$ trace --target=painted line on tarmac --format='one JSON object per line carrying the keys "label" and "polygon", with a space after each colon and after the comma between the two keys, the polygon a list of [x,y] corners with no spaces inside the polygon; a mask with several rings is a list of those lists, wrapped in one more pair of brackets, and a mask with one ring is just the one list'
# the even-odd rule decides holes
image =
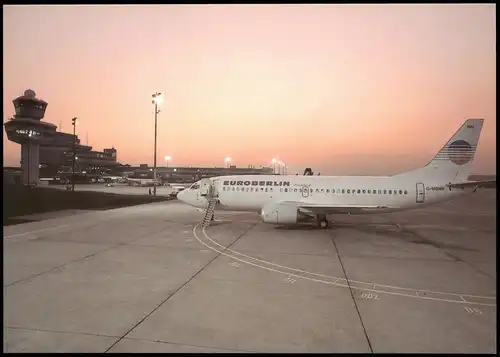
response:
{"label": "painted line on tarmac", "polygon": [[[332,279],[336,279],[334,282],[318,279],[279,270],[267,267],[247,261],[226,253],[210,246],[201,240],[196,233],[196,229],[201,225],[197,224],[193,229],[193,235],[199,242],[211,250],[230,258],[241,262],[250,265],[266,270],[315,282],[363,291],[367,291],[387,294],[391,295],[409,297],[430,300],[454,303],[496,307],[496,304],[468,301],[464,299],[464,296],[472,298],[487,299],[496,299],[496,297],[449,293],[437,292],[428,292],[424,290],[419,290],[387,286],[386,285],[362,282],[357,282],[360,284],[368,284],[371,288],[348,285],[346,279],[308,272],[297,269],[291,268],[268,262],[234,251],[221,245],[210,238],[203,227],[202,231],[207,239],[226,250],[266,264],[285,269]],[[460,300],[453,300],[449,299],[425,296],[420,295],[419,292],[438,294],[451,296],[460,298]],[[413,292],[414,294],[394,292],[377,289],[377,287],[383,287],[409,291]],[[354,281],[349,280],[349,283],[357,283]],[[338,283],[345,280],[346,284]]]}
{"label": "painted line on tarmac", "polygon": [[20,236],[36,233],[44,231],[56,229],[59,228],[68,227],[71,225],[62,225],[60,226],[52,227],[48,228],[31,231],[17,234],[6,236],[3,238],[5,239]]}
{"label": "painted line on tarmac", "polygon": [[[15,234],[4,236],[4,239],[7,239],[37,233],[66,227],[83,225],[87,223],[93,224],[91,223],[102,222],[111,219],[124,213],[132,214],[142,212],[147,209],[143,207],[139,207],[141,208],[137,208],[131,212],[125,212],[121,211],[117,212],[107,212],[107,214],[97,211],[98,212],[88,212],[81,215],[95,215],[99,214],[99,218],[94,221],[76,222],[72,224],[68,224],[52,227],[30,231],[22,233]],[[65,217],[57,217],[51,219],[63,219],[72,218],[80,215],[72,215]],[[137,206],[128,206],[126,207],[117,208],[117,210],[129,209]],[[47,221],[43,220],[41,221],[35,221],[32,223]]]}
{"label": "painted line on tarmac", "polygon": [[[203,232],[205,236],[209,241],[222,248],[226,250],[244,257],[258,261],[269,265],[311,275],[327,278],[341,280],[347,282],[345,278],[336,277],[302,270],[281,265],[277,264],[267,261],[235,251],[220,244],[209,237],[204,227]],[[371,282],[366,282],[353,280],[349,280],[350,283],[364,284],[367,285],[393,289],[406,290],[414,292],[448,295],[460,297],[467,297],[485,299],[496,299],[496,296],[482,296],[466,294],[453,293],[439,292],[427,290],[407,288],[381,284],[375,284]]]}

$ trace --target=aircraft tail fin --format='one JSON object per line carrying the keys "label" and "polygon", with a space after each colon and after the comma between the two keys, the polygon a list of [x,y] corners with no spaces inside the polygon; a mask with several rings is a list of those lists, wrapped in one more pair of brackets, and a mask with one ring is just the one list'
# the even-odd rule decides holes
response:
{"label": "aircraft tail fin", "polygon": [[453,182],[466,182],[471,173],[473,160],[475,155],[483,125],[484,119],[468,119],[448,141],[427,165],[421,169],[415,170],[410,173],[414,174],[417,170],[423,177],[440,179],[438,181]]}
{"label": "aircraft tail fin", "polygon": [[484,119],[468,119],[427,165],[426,167],[451,182],[458,182],[467,181],[472,169],[472,163],[475,155],[483,125]]}

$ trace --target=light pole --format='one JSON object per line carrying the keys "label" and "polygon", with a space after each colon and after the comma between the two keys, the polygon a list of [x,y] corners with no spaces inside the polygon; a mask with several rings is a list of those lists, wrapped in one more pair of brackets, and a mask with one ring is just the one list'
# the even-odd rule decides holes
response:
{"label": "light pole", "polygon": [[72,165],[72,190],[74,193],[75,187],[75,172],[76,152],[76,129],[77,117],[73,117],[75,118],[72,118],[73,132],[73,146]]}
{"label": "light pole", "polygon": [[31,162],[31,154],[30,156],[31,150],[31,141],[29,141],[28,144],[28,166],[27,164],[28,170],[28,188],[32,187],[31,186],[30,184],[30,180]]}
{"label": "light pole", "polygon": [[172,160],[172,157],[167,155],[167,156],[164,157],[164,159],[166,162],[166,166],[168,169],[169,161]]}
{"label": "light pole", "polygon": [[276,165],[277,159],[275,158],[272,159],[273,167],[273,174],[276,174]]}
{"label": "light pole", "polygon": [[227,157],[225,158],[226,168],[229,168],[229,164],[232,160],[231,157]]}
{"label": "light pole", "polygon": [[157,171],[156,167],[157,163],[157,117],[159,112],[158,107],[158,103],[160,102],[161,98],[161,93],[157,92],[152,95],[153,98],[152,103],[154,104],[155,116],[155,123],[154,144],[154,159],[153,181],[154,188],[153,193],[156,197],[156,179]]}

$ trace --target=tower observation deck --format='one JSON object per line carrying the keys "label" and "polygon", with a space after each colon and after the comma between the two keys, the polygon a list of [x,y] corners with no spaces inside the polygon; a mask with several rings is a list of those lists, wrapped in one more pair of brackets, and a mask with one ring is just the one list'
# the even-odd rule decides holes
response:
{"label": "tower observation deck", "polygon": [[39,167],[40,163],[39,156],[39,146],[45,141],[51,140],[56,133],[57,126],[53,124],[45,122],[41,120],[44,116],[48,103],[36,97],[36,93],[33,90],[29,89],[24,92],[24,95],[18,97],[13,100],[15,111],[14,116],[7,121],[4,126],[8,139],[21,145],[21,159],[22,179],[23,185],[37,185],[39,181]]}

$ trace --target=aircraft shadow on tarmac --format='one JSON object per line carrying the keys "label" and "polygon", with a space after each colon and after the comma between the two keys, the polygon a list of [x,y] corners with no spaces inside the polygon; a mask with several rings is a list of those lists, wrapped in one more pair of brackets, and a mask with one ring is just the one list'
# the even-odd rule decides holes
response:
{"label": "aircraft shadow on tarmac", "polygon": [[354,223],[346,223],[336,222],[330,223],[330,226],[326,229],[318,227],[315,223],[304,223],[299,224],[286,226],[288,225],[278,226],[274,227],[274,229],[279,230],[301,231],[305,230],[310,231],[335,231],[339,229],[350,229],[359,231],[365,233],[379,235],[386,235],[400,237],[403,235],[409,235],[410,233],[403,231],[395,225],[391,223],[367,223],[369,222],[362,223],[358,222]]}
{"label": "aircraft shadow on tarmac", "polygon": [[[435,241],[427,238],[414,231],[391,222],[381,222],[377,223],[371,222],[342,222],[336,221],[330,222],[330,226],[326,230],[317,226],[316,222],[306,222],[308,221],[293,225],[270,226],[275,230],[280,231],[315,231],[334,232],[343,229],[355,230],[361,233],[389,238],[394,238],[409,243],[433,246],[439,249],[444,249],[453,250],[478,252],[478,250],[462,246],[457,244],[453,244]],[[231,217],[220,217],[219,219],[211,222],[209,227],[227,226],[235,223]]]}
{"label": "aircraft shadow on tarmac", "polygon": [[233,224],[235,222],[233,222],[229,220],[222,220],[220,221],[212,221],[209,226],[210,227],[224,226]]}
{"label": "aircraft shadow on tarmac", "polygon": [[308,224],[295,224],[297,225],[283,226],[278,226],[274,227],[275,230],[279,230],[296,231],[323,231],[325,230],[314,225]]}
{"label": "aircraft shadow on tarmac", "polygon": [[[452,244],[434,241],[424,237],[406,228],[390,223],[341,223],[337,222],[332,224],[326,231],[336,231],[342,229],[348,229],[371,235],[382,236],[389,238],[395,238],[403,241],[409,243],[433,246],[439,249],[445,249],[467,251],[478,251],[478,250],[461,246],[461,245]],[[294,231],[298,230],[305,231],[325,231],[325,229],[320,228],[313,224],[306,224],[302,224],[287,226],[278,226],[273,229],[280,230],[287,230]]]}

